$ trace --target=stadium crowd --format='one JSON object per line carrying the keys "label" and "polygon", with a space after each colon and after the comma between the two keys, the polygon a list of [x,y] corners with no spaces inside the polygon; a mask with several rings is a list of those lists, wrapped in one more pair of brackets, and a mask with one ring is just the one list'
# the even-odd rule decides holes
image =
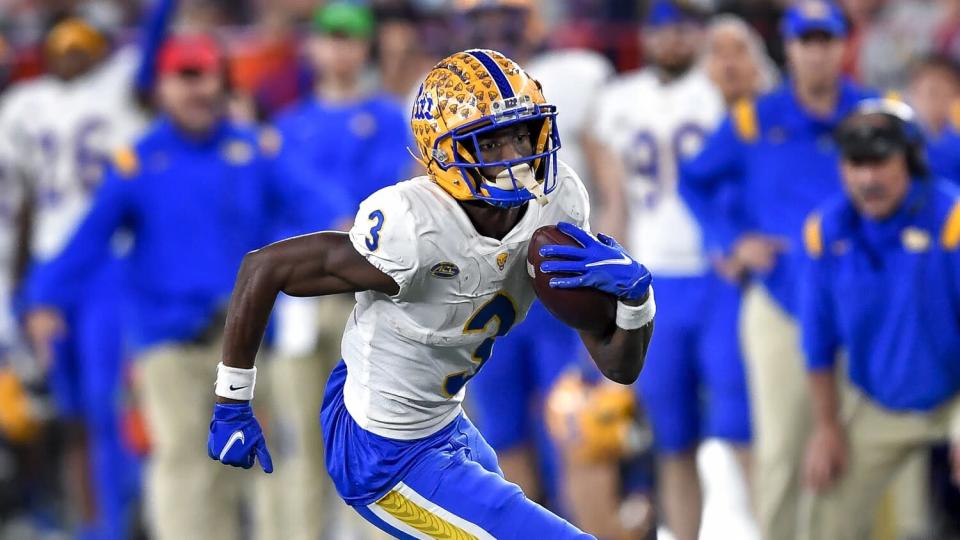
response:
{"label": "stadium crowd", "polygon": [[503,52],[536,78],[559,111],[560,158],[580,174],[591,194],[592,229],[618,238],[653,274],[659,307],[654,337],[640,381],[628,387],[602,380],[575,335],[539,304],[497,346],[467,393],[467,410],[498,456],[505,476],[532,498],[598,538],[927,539],[960,536],[960,0],[238,0],[8,0],[0,6],[0,539],[242,538],[365,539],[385,536],[343,504],[326,475],[318,415],[326,379],[340,357],[340,339],[353,297],[279,298],[270,324],[255,405],[276,463],[273,475],[222,467],[204,453],[228,298],[244,253],[283,238],[324,229],[349,230],[359,203],[382,187],[421,173],[409,120],[422,106],[419,85],[436,61],[459,49],[482,48]]}

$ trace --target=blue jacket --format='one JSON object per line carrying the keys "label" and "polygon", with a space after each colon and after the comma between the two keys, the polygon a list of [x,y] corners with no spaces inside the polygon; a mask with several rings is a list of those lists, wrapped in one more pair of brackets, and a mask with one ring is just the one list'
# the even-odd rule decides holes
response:
{"label": "blue jacket", "polygon": [[[783,237],[788,241],[788,251],[779,258],[775,267],[769,274],[756,277],[762,280],[776,300],[789,312],[796,313],[795,284],[802,255],[801,230],[805,216],[819,204],[840,191],[838,161],[832,133],[837,123],[850,112],[857,102],[875,94],[848,83],[842,83],[836,110],[827,118],[815,117],[800,105],[790,82],[786,81],[782,86],[754,101],[743,101],[736,104],[696,157],[681,164],[680,191],[704,228],[706,237],[712,239],[728,252],[738,237],[748,231]],[[720,213],[703,211],[711,201],[732,187],[740,200],[740,210]]]}
{"label": "blue jacket", "polygon": [[853,383],[879,404],[891,410],[930,410],[960,392],[960,195],[951,184],[929,180],[914,180],[905,202],[893,217],[879,222],[860,215],[846,197],[838,197],[810,215],[804,229],[807,258],[802,284],[801,307],[802,340],[809,370],[832,369],[837,351],[845,348],[849,357],[849,375]]}
{"label": "blue jacket", "polygon": [[261,151],[255,131],[221,122],[207,139],[198,142],[185,138],[168,119],[159,119],[133,148],[118,152],[112,166],[94,199],[91,209],[60,256],[32,271],[27,286],[28,305],[67,306],[82,290],[95,270],[110,258],[111,239],[119,229],[130,229],[135,241],[129,257],[127,282],[132,312],[128,324],[133,347],[140,348],[163,342],[180,342],[193,339],[208,328],[217,313],[225,308],[243,255],[275,239],[277,230],[319,228],[323,220],[313,204],[317,193],[273,172],[271,159]]}
{"label": "blue jacket", "polygon": [[284,155],[301,161],[307,168],[298,165],[299,170],[309,170],[310,181],[324,190],[339,198],[338,190],[346,191],[350,198],[343,217],[352,218],[360,202],[379,189],[404,179],[411,168],[412,160],[407,150],[411,135],[406,117],[399,104],[385,95],[372,95],[352,103],[338,104],[325,103],[311,97],[280,115],[274,124],[284,140]]}

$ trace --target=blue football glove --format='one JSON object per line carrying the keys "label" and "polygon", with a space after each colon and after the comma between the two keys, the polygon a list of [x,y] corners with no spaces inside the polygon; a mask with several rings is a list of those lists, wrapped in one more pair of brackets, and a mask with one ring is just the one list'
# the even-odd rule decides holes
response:
{"label": "blue football glove", "polygon": [[208,438],[208,455],[213,459],[225,464],[246,469],[252,468],[256,457],[266,473],[271,473],[273,469],[272,460],[266,445],[261,427],[253,414],[252,408],[249,403],[239,404],[219,404],[215,405]]}
{"label": "blue football glove", "polygon": [[595,237],[570,223],[560,222],[557,226],[559,230],[579,243],[582,247],[562,245],[545,245],[540,248],[540,256],[566,260],[548,260],[541,263],[540,270],[544,273],[575,274],[571,276],[551,278],[549,284],[554,288],[592,287],[611,294],[622,300],[639,301],[647,292],[652,280],[650,272],[643,266],[629,256],[624,249],[612,238],[601,233]]}

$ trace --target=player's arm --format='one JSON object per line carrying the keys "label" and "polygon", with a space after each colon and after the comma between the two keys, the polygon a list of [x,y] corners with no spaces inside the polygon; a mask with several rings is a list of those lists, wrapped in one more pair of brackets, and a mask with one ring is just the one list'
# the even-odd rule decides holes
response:
{"label": "player's arm", "polygon": [[[642,369],[649,343],[653,333],[653,319],[638,328],[629,330],[614,326],[607,332],[603,334],[595,334],[584,331],[579,332],[581,339],[597,366],[608,379],[621,384],[632,384],[638,377]],[[627,304],[633,307],[641,307],[646,301],[651,301],[649,293],[640,301]]]}
{"label": "player's arm", "polygon": [[[327,295],[372,290],[395,296],[399,290],[397,283],[370,263],[353,247],[347,233],[335,232],[320,232],[283,240],[247,254],[242,263],[231,298],[227,314],[223,358],[224,366],[244,369],[251,369],[276,298],[280,292],[298,297]],[[218,402],[238,402],[220,396]]]}
{"label": "player's arm", "polygon": [[601,234],[595,237],[572,224],[561,222],[557,228],[578,242],[581,246],[547,245],[540,248],[541,256],[561,259],[541,262],[541,271],[548,274],[556,273],[565,275],[550,278],[550,286],[556,288],[591,287],[616,296],[618,300],[616,323],[602,333],[580,332],[581,339],[601,372],[609,379],[622,384],[632,384],[637,378],[642,368],[653,330],[655,303],[651,287],[652,276],[648,270],[636,261],[611,237]]}

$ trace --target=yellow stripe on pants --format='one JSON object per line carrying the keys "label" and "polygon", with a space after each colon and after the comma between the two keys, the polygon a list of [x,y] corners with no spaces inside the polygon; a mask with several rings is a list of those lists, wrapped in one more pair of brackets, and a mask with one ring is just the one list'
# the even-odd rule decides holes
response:
{"label": "yellow stripe on pants", "polygon": [[420,532],[439,540],[479,540],[478,538],[418,505],[396,491],[392,491],[375,503],[381,508],[395,518]]}

